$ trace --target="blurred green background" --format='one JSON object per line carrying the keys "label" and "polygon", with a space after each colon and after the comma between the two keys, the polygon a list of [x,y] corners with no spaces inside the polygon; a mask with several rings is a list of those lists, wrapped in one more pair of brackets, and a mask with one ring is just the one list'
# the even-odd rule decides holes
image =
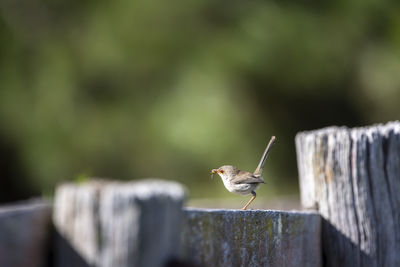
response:
{"label": "blurred green background", "polygon": [[277,135],[277,142],[270,154],[263,176],[268,183],[257,192],[262,196],[297,195],[298,189],[294,136],[297,132],[334,125],[358,126],[398,119],[400,115],[400,2],[396,0],[250,1],[174,0],[170,1],[140,0],[93,1],[89,0],[1,0],[0,8],[0,203],[38,195],[51,195],[57,183],[67,180],[82,180],[89,176],[128,179],[155,177],[176,180],[186,185],[193,199],[234,198],[223,186],[219,178],[210,181],[209,169],[231,163],[245,170],[254,170],[271,135]]}

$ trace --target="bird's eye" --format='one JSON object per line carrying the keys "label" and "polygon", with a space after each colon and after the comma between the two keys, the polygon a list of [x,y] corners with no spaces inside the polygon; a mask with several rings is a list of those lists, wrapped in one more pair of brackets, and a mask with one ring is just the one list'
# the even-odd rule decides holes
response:
{"label": "bird's eye", "polygon": [[222,175],[225,171],[224,170],[220,170],[220,172]]}

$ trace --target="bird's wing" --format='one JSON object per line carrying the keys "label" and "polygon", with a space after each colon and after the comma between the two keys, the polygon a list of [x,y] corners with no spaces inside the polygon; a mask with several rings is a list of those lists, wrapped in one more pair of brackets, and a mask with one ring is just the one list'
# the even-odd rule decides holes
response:
{"label": "bird's wing", "polygon": [[263,179],[259,176],[256,176],[250,172],[240,171],[239,172],[232,181],[235,184],[252,184],[265,183]]}

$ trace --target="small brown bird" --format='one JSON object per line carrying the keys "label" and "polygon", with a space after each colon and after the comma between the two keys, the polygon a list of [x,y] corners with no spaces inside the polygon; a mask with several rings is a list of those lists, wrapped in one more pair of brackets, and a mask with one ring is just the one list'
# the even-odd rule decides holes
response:
{"label": "small brown bird", "polygon": [[211,170],[211,175],[218,173],[222,180],[227,190],[233,193],[241,195],[247,195],[251,193],[252,197],[246,205],[241,209],[245,211],[252,201],[256,198],[256,194],[255,190],[261,185],[259,184],[265,183],[261,176],[263,168],[269,152],[276,139],[275,136],[272,136],[268,144],[254,173],[249,172],[240,170],[234,166],[228,165],[221,166],[220,168]]}

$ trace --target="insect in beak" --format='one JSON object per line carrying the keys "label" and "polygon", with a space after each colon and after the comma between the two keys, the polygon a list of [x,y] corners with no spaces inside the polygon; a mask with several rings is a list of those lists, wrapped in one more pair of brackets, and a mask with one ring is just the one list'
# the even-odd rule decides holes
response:
{"label": "insect in beak", "polygon": [[211,173],[211,179],[213,179],[214,174],[218,172],[218,170],[217,169],[213,169],[209,172]]}

